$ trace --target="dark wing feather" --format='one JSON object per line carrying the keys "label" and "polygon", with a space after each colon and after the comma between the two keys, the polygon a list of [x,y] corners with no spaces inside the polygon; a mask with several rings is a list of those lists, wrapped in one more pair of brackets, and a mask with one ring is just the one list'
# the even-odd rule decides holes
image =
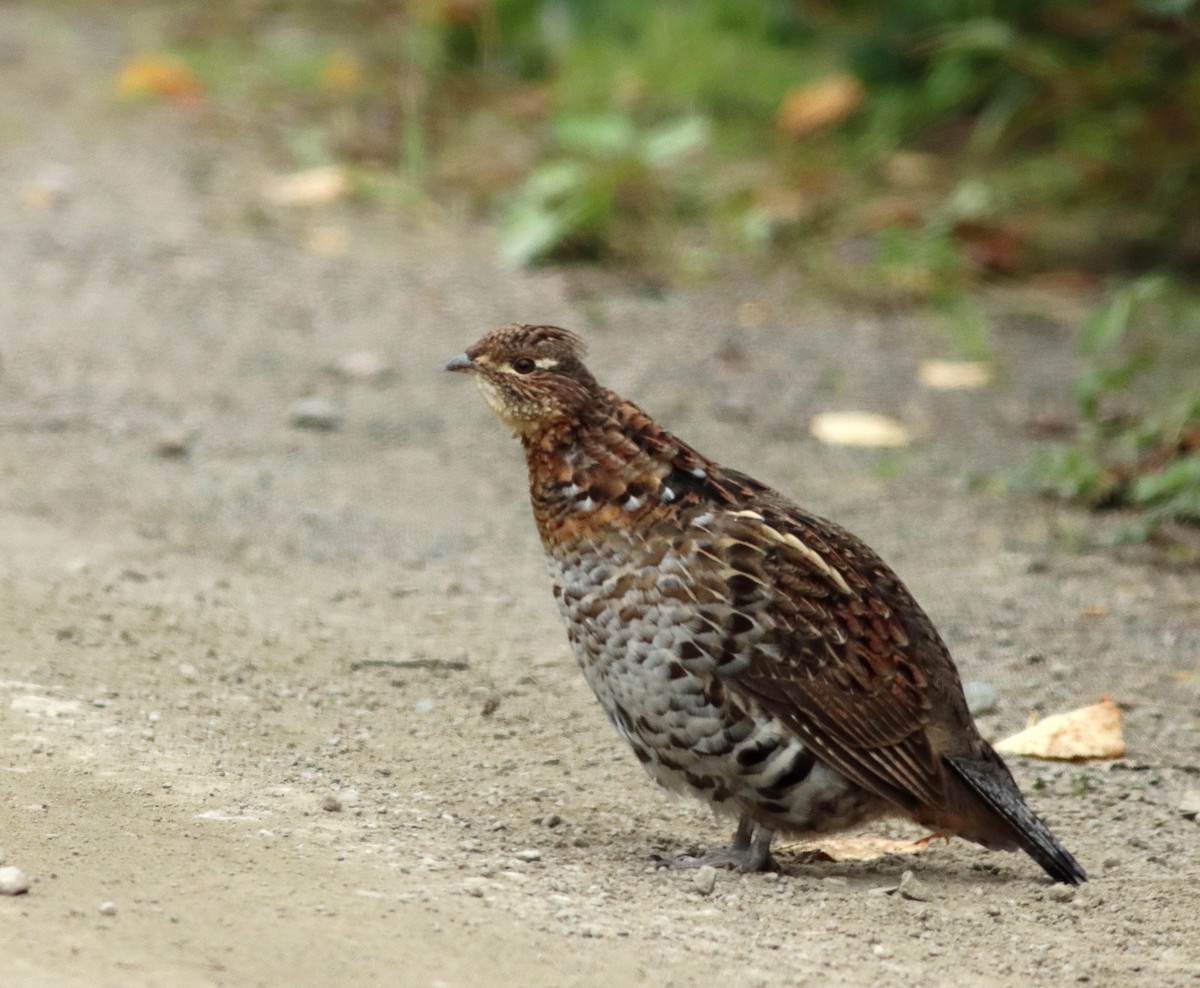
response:
{"label": "dark wing feather", "polygon": [[[786,724],[826,762],[864,788],[910,811],[943,803],[946,790],[945,765],[935,742],[945,734],[935,728],[940,713],[929,673],[936,664],[940,690],[961,691],[946,649],[931,623],[896,576],[869,548],[839,527],[790,507],[726,513],[712,523],[732,541],[727,560],[733,569],[754,568],[755,592],[735,604],[769,629],[748,665],[731,675],[731,684]],[[742,544],[757,547],[754,553],[737,551]]]}

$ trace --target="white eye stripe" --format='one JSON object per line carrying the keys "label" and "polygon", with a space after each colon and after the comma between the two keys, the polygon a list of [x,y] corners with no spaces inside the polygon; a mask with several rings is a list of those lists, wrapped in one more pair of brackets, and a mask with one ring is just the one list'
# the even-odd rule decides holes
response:
{"label": "white eye stripe", "polygon": [[[544,370],[552,369],[559,366],[559,362],[556,358],[545,357],[532,360],[529,358],[519,358],[511,364],[501,367],[506,372],[519,374],[523,372],[517,369],[516,364],[526,360],[530,361],[534,367]],[[523,373],[529,373],[528,367]]]}

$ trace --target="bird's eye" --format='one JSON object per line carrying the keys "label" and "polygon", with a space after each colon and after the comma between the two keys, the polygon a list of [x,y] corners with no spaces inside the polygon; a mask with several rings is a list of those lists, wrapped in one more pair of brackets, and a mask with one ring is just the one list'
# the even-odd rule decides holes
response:
{"label": "bird's eye", "polygon": [[536,366],[533,359],[526,357],[522,357],[514,361],[512,366],[515,371],[520,374],[527,374],[532,372]]}

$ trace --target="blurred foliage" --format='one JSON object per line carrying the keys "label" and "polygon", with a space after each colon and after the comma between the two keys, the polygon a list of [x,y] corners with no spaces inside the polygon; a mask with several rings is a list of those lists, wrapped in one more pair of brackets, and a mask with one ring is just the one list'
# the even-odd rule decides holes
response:
{"label": "blurred foliage", "polygon": [[[1161,276],[1145,276],[1123,285],[1089,315],[1079,342],[1084,369],[1076,379],[1074,388],[1080,426],[1072,442],[1045,447],[1022,478],[1025,486],[1054,497],[1076,501],[1097,509],[1138,508],[1142,515],[1124,534],[1138,541],[1179,525],[1200,525],[1200,302]],[[1135,385],[1148,375],[1168,378],[1143,391],[1160,397],[1153,408],[1135,404]],[[1160,332],[1163,324],[1176,328],[1176,334]]]}
{"label": "blurred foliage", "polygon": [[[183,0],[143,10],[175,53],[183,55],[228,111],[268,117],[301,164],[320,157],[404,170],[426,190],[460,190],[483,209],[512,210],[509,255],[534,260],[566,255],[669,263],[680,228],[702,228],[716,252],[789,248],[819,234],[845,238],[864,231],[889,253],[915,250],[910,267],[929,271],[924,287],[901,277],[901,296],[941,291],[966,275],[1012,275],[1064,266],[1107,270],[1200,262],[1200,21],[1194,0],[914,0],[901,4],[817,0],[362,0]],[[580,146],[580,129],[644,134],[681,120],[703,122],[707,140],[690,170],[644,160],[631,144],[622,152]],[[821,119],[819,101],[821,83],[844,78],[861,88],[861,99]],[[532,202],[540,202],[543,246],[532,252],[525,247]],[[789,102],[814,128],[791,131],[782,108]],[[547,195],[547,166],[571,191]],[[923,236],[884,232],[896,226]]]}
{"label": "blurred foliage", "polygon": [[601,256],[614,239],[611,232],[623,219],[632,224],[640,223],[666,188],[671,190],[670,202],[681,212],[688,199],[687,190],[670,181],[671,168],[707,143],[708,125],[703,117],[682,117],[639,134],[627,116],[616,114],[596,114],[585,116],[560,116],[555,122],[556,141],[562,156],[538,165],[524,182],[506,212],[502,254],[512,262],[523,264],[551,255]]}
{"label": "blurred foliage", "polygon": [[1200,259],[1200,0],[917,0],[888,4],[849,0],[186,0],[152,6],[128,0],[133,35],[161,48],[165,60],[134,64],[126,89],[186,78],[174,58],[199,80],[211,109],[272,139],[285,168],[341,162],[354,170],[359,193],[379,200],[420,195],[451,199],[499,221],[502,254],[513,264],[587,261],[633,265],[659,278],[694,277],[748,255],[788,264],[812,284],[868,304],[919,305],[933,309],[965,356],[987,356],[988,320],[973,291],[979,283],[1037,279],[1094,293],[1101,281],[1115,286],[1086,323],[1077,391],[1077,440],[1044,454],[1030,475],[1036,487],[1097,506],[1142,505],[1150,527],[1197,519],[1196,382],[1171,380],[1172,408],[1113,415],[1128,390],[1156,385],[1174,343],[1195,341],[1194,278]]}

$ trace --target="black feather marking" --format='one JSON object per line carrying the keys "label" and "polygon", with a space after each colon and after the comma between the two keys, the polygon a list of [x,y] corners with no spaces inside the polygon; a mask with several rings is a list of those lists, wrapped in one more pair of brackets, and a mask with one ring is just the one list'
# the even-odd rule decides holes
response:
{"label": "black feather marking", "polygon": [[675,492],[677,499],[681,499],[690,494],[695,494],[700,501],[718,501],[722,503],[728,503],[725,499],[720,497],[718,493],[719,489],[713,483],[707,473],[699,477],[691,470],[685,469],[676,465],[663,479],[662,484]]}

